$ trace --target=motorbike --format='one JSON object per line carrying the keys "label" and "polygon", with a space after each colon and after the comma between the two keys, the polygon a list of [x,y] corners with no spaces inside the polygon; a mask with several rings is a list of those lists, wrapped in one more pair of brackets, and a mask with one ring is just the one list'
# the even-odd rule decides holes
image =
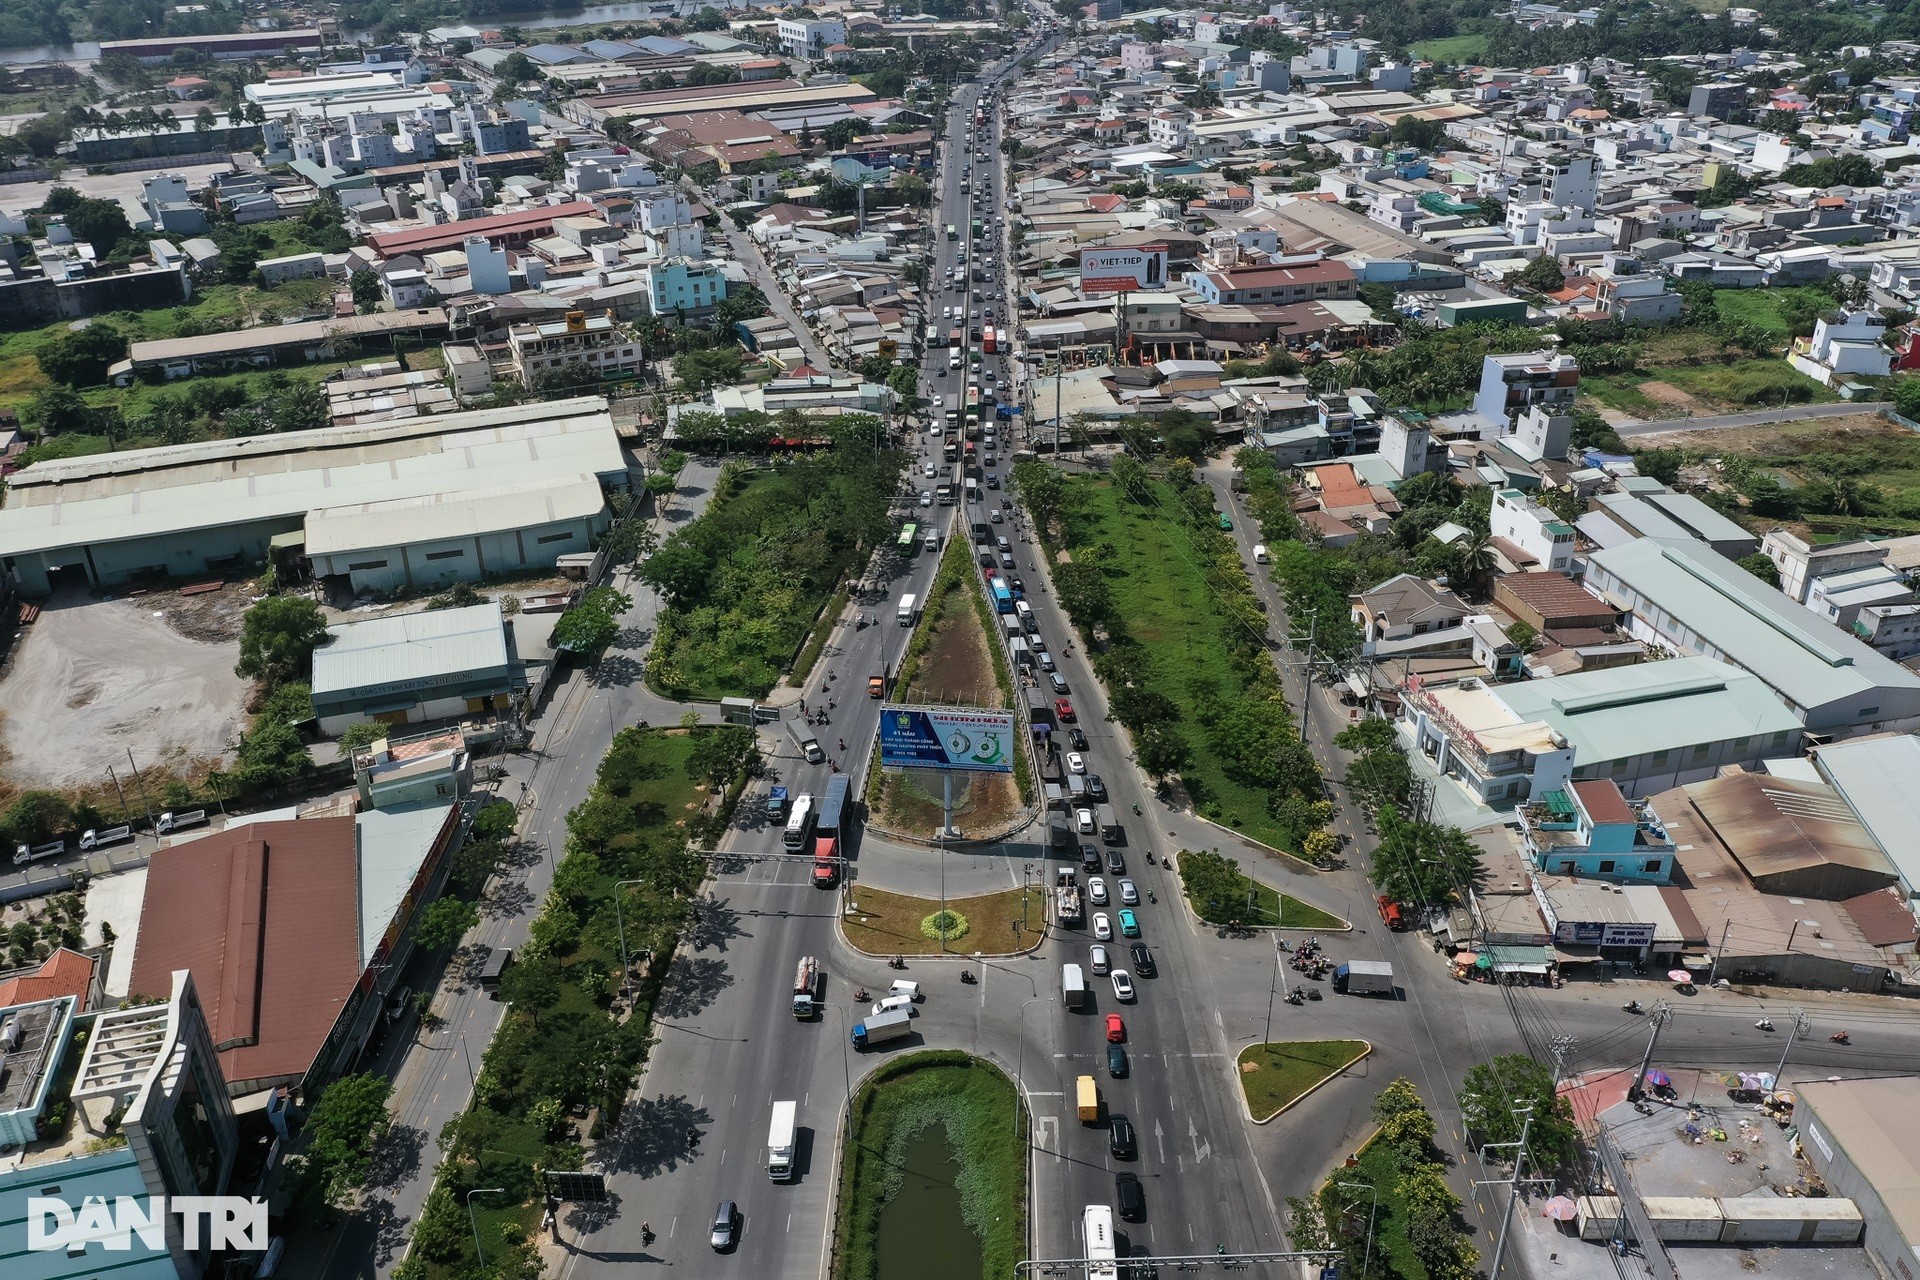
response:
{"label": "motorbike", "polygon": [[1632,1014],[1640,1014],[1643,1010],[1641,1004],[1636,999],[1621,1006],[1622,1011]]}
{"label": "motorbike", "polygon": [[906,967],[903,958],[900,956],[896,955],[889,958],[888,963],[889,967],[893,969],[902,970]]}
{"label": "motorbike", "polygon": [[867,1002],[870,998],[870,994],[864,987],[856,989],[853,999],[857,1002]]}
{"label": "motorbike", "polygon": [[1833,1033],[1829,1038],[1831,1042],[1843,1045],[1850,1044],[1850,1039],[1849,1034],[1844,1030]]}
{"label": "motorbike", "polygon": [[973,971],[969,970],[961,970],[960,979],[963,984],[970,985],[976,984],[978,980]]}
{"label": "motorbike", "polygon": [[1136,802],[1132,807],[1134,815],[1139,817],[1142,813],[1141,806]]}
{"label": "motorbike", "polygon": [[1157,897],[1155,891],[1150,888],[1146,890],[1149,903],[1153,903],[1157,902]]}
{"label": "motorbike", "polygon": [[1317,1001],[1323,998],[1321,990],[1318,987],[1306,989],[1306,995],[1309,1000]]}
{"label": "motorbike", "polygon": [[1304,996],[1297,990],[1286,997],[1286,1003],[1297,1006],[1304,1003]]}
{"label": "motorbike", "polygon": [[1770,1032],[1774,1030],[1774,1025],[1770,1019],[1761,1019],[1754,1023],[1755,1028],[1763,1031]]}

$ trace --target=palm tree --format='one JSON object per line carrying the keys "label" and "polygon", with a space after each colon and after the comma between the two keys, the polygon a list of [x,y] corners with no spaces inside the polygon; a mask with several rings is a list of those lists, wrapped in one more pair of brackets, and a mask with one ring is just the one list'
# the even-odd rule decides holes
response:
{"label": "palm tree", "polygon": [[1491,578],[1495,565],[1491,533],[1477,530],[1468,540],[1457,543],[1455,549],[1456,561],[1460,573],[1469,585],[1469,589],[1477,593],[1482,590],[1485,583]]}

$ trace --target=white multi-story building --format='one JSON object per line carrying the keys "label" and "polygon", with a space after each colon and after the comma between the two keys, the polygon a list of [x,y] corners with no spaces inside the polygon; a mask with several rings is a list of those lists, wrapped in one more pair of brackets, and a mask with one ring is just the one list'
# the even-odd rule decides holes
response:
{"label": "white multi-story building", "polygon": [[784,17],[777,20],[776,37],[782,52],[792,58],[812,61],[823,60],[828,46],[846,43],[847,29],[844,21],[828,19],[797,19]]}
{"label": "white multi-story building", "polygon": [[1892,353],[1884,344],[1885,319],[1875,312],[1846,312],[1837,320],[1819,319],[1812,337],[1796,339],[1788,350],[1787,359],[1795,369],[1828,387],[1855,376],[1884,377],[1891,371]]}
{"label": "white multi-story building", "polygon": [[577,362],[585,365],[595,377],[606,380],[635,376],[643,369],[646,357],[643,346],[632,332],[617,324],[609,313],[592,316],[572,311],[561,321],[516,324],[509,327],[508,340],[514,370],[524,386],[531,386],[534,379]]}
{"label": "white multi-story building", "polygon": [[648,265],[642,273],[647,284],[652,313],[662,317],[703,312],[718,304],[726,295],[726,278],[716,264],[677,258]]}
{"label": "white multi-story building", "polygon": [[1564,573],[1571,568],[1575,543],[1575,529],[1516,489],[1504,489],[1495,492],[1490,510],[1490,531],[1493,537],[1506,539],[1533,557],[1541,569]]}

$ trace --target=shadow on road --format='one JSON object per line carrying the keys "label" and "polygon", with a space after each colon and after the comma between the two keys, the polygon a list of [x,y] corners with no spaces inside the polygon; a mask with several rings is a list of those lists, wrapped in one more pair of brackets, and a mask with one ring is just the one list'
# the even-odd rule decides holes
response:
{"label": "shadow on road", "polygon": [[419,1171],[421,1158],[429,1143],[429,1137],[425,1130],[414,1126],[394,1125],[381,1139],[374,1149],[364,1185],[368,1190],[398,1186]]}
{"label": "shadow on road", "polygon": [[[596,689],[631,686],[639,682],[643,669],[641,662],[630,654],[610,650],[587,672],[587,681]],[[617,648],[637,650],[643,648],[650,633],[635,627],[627,627],[619,632],[614,643]]]}
{"label": "shadow on road", "polygon": [[685,935],[690,949],[697,952],[712,949],[726,951],[731,940],[747,936],[742,926],[742,916],[726,899],[710,899],[696,904],[694,915]]}
{"label": "shadow on road", "polygon": [[660,1018],[677,1019],[695,1016],[711,1004],[723,990],[732,985],[734,980],[725,961],[717,957],[690,957],[676,964],[656,1003],[655,1015]]}
{"label": "shadow on road", "polygon": [[694,1106],[683,1094],[633,1100],[624,1110],[616,1136],[603,1145],[600,1152],[609,1171],[651,1177],[677,1168],[681,1163],[690,1161],[698,1149],[688,1141],[695,1128],[713,1123],[705,1109]]}

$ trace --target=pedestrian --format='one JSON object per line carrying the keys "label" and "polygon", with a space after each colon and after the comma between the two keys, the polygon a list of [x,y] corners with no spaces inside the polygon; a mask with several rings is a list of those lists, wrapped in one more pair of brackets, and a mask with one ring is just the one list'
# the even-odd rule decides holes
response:
{"label": "pedestrian", "polygon": [[846,744],[844,738],[840,738],[838,741],[839,750],[843,752],[846,750]]}

